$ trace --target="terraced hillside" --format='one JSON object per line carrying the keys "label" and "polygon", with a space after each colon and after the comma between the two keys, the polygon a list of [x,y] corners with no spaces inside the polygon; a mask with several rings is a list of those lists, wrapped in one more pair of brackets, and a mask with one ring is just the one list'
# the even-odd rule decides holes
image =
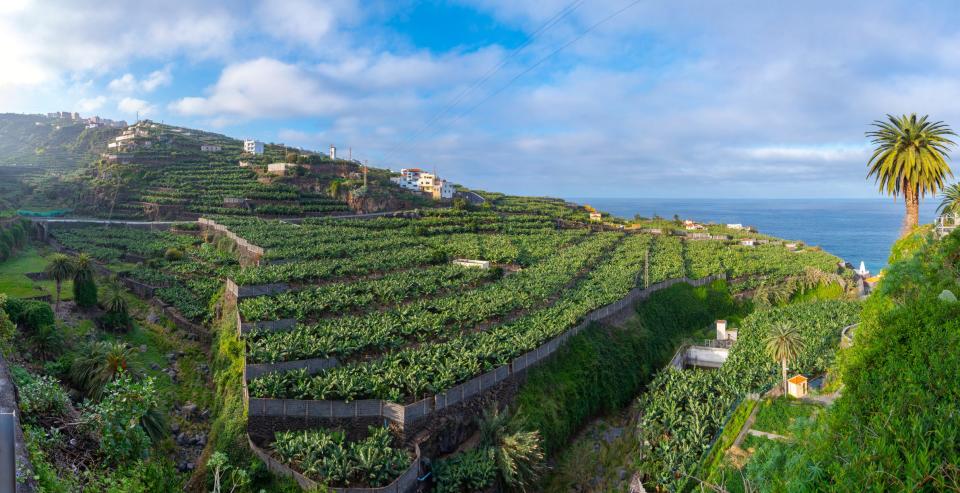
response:
{"label": "terraced hillside", "polygon": [[[168,232],[107,228],[54,229],[52,236],[63,248],[89,254],[119,274],[127,287],[191,321],[203,337],[208,322],[221,328],[215,339],[218,392],[225,403],[213,427],[241,431],[211,439],[215,450],[227,451],[238,464],[251,436],[253,452],[273,465],[307,474],[305,481],[332,486],[367,484],[380,486],[416,479],[420,461],[450,452],[472,432],[473,420],[492,401],[509,402],[525,372],[565,344],[573,328],[587,330],[589,317],[639,288],[682,278],[728,277],[734,291],[757,291],[813,269],[826,274],[837,272],[837,258],[813,248],[792,250],[774,238],[755,246],[743,246],[736,239],[703,241],[649,232],[651,224],[589,223],[589,209],[553,199],[494,196],[472,210],[426,209],[373,219],[307,218],[296,223],[239,215],[214,215],[198,223],[181,223]],[[391,451],[385,462],[356,460],[356,475],[322,474],[317,468],[334,466],[309,459],[318,436],[329,436],[336,449],[377,446]],[[465,266],[456,259],[480,260],[491,265]],[[392,423],[393,434],[384,434],[383,422]],[[419,455],[411,443],[420,441]]]}

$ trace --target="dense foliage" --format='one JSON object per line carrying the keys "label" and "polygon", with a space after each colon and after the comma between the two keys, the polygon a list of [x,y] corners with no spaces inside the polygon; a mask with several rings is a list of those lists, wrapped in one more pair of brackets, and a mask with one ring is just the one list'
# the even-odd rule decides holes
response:
{"label": "dense foliage", "polygon": [[412,460],[409,452],[394,446],[394,439],[388,427],[369,427],[367,438],[357,441],[347,441],[346,436],[342,431],[319,429],[300,431],[284,431],[276,433],[276,439],[272,446],[275,453],[283,461],[292,465],[309,477],[327,486],[385,486],[401,475],[409,466]]}
{"label": "dense foliage", "polygon": [[861,323],[857,328],[853,346],[842,353],[840,370],[844,387],[843,394],[792,447],[770,444],[746,468],[750,481],[762,489],[790,489],[794,491],[843,490],[884,490],[943,491],[956,489],[960,483],[960,429],[955,418],[960,412],[960,373],[960,304],[939,298],[942,291],[960,292],[960,235],[956,232],[937,242],[923,232],[903,240],[893,248],[898,260],[890,266],[878,289],[865,305]]}
{"label": "dense foliage", "polygon": [[739,328],[738,339],[724,365],[718,371],[665,369],[655,378],[640,401],[642,414],[636,429],[641,446],[640,469],[647,477],[648,483],[666,487],[676,487],[687,483],[694,468],[724,420],[732,405],[747,393],[766,389],[777,381],[777,363],[766,354],[764,344],[771,326],[783,323],[797,329],[804,344],[803,350],[792,364],[790,371],[808,374],[820,373],[833,365],[842,328],[858,320],[860,308],[856,302],[823,301],[792,305],[753,313],[744,320]]}

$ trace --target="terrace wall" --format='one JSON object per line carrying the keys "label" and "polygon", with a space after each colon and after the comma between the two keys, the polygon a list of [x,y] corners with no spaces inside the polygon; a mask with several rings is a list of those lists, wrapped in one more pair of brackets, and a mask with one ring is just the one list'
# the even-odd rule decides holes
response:
{"label": "terrace wall", "polygon": [[[694,280],[684,278],[667,280],[643,289],[634,288],[622,299],[593,311],[584,317],[580,323],[532,350],[515,358],[509,363],[469,380],[446,391],[405,405],[377,399],[352,401],[255,398],[248,395],[244,378],[244,395],[248,410],[248,429],[259,434],[278,430],[277,425],[289,420],[320,423],[324,420],[346,418],[381,418],[392,422],[409,436],[415,430],[423,428],[422,421],[446,409],[476,398],[510,380],[522,378],[527,370],[549,357],[570,338],[578,334],[592,323],[601,321],[618,314],[653,293],[679,283],[687,283],[698,287],[725,277],[716,275]],[[294,365],[304,362],[289,362]]]}
{"label": "terrace wall", "polygon": [[242,264],[249,265],[259,265],[264,253],[264,249],[251,243],[229,230],[226,226],[219,224],[212,220],[200,217],[197,221],[200,226],[202,232],[211,232],[215,235],[224,236],[233,241],[236,246]]}

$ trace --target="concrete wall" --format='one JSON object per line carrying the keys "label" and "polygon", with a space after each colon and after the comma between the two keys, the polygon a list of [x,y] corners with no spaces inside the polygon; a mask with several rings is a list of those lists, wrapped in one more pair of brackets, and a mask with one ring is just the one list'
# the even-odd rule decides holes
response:
{"label": "concrete wall", "polygon": [[16,468],[18,478],[16,490],[17,493],[31,493],[36,491],[36,483],[34,479],[33,467],[30,461],[19,419],[20,412],[18,406],[17,391],[4,360],[0,355],[0,412],[15,412],[15,446]]}

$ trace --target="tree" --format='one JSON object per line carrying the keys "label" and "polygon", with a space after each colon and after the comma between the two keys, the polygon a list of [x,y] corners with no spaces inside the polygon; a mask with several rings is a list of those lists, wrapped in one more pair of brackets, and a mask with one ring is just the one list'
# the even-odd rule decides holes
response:
{"label": "tree", "polygon": [[943,214],[953,213],[954,214],[960,214],[960,183],[954,183],[943,190],[941,202],[938,207],[937,212]]}
{"label": "tree", "polygon": [[765,340],[765,348],[768,355],[773,359],[781,364],[783,384],[783,394],[787,395],[787,363],[798,358],[803,349],[805,344],[797,329],[783,322],[772,326]]}
{"label": "tree", "polygon": [[114,281],[106,286],[103,299],[100,303],[107,312],[99,320],[101,327],[108,330],[126,330],[130,328],[131,322],[128,312],[128,304],[119,285]]}
{"label": "tree", "polygon": [[511,429],[510,425],[510,418],[507,412],[501,413],[496,406],[485,412],[480,424],[480,447],[487,447],[493,450],[494,460],[499,477],[506,489],[525,491],[528,487],[533,485],[539,477],[543,466],[544,455],[540,443],[540,436],[538,431],[522,431]]}
{"label": "tree", "polygon": [[66,255],[58,253],[52,256],[49,264],[46,266],[45,271],[49,277],[55,281],[56,286],[55,311],[58,311],[61,294],[62,285],[63,281],[70,279],[73,273],[73,263],[70,258]]}
{"label": "tree", "polygon": [[105,386],[123,372],[136,376],[141,372],[135,365],[135,354],[133,349],[121,342],[98,341],[89,343],[82,347],[77,356],[73,361],[70,368],[70,379],[92,399],[99,400]]}
{"label": "tree", "polygon": [[906,234],[919,224],[919,199],[929,194],[933,195],[943,188],[946,176],[954,176],[947,162],[949,148],[956,144],[948,137],[956,135],[944,122],[929,122],[926,115],[920,118],[915,114],[899,116],[887,115],[888,121],[876,121],[872,124],[876,129],[866,133],[876,147],[868,162],[868,178],[873,176],[881,192],[896,197],[903,195],[906,209],[902,235]]}
{"label": "tree", "polygon": [[73,286],[74,300],[78,306],[86,308],[92,307],[97,304],[97,287],[94,279],[93,262],[92,258],[85,253],[80,253],[74,258],[73,267]]}

